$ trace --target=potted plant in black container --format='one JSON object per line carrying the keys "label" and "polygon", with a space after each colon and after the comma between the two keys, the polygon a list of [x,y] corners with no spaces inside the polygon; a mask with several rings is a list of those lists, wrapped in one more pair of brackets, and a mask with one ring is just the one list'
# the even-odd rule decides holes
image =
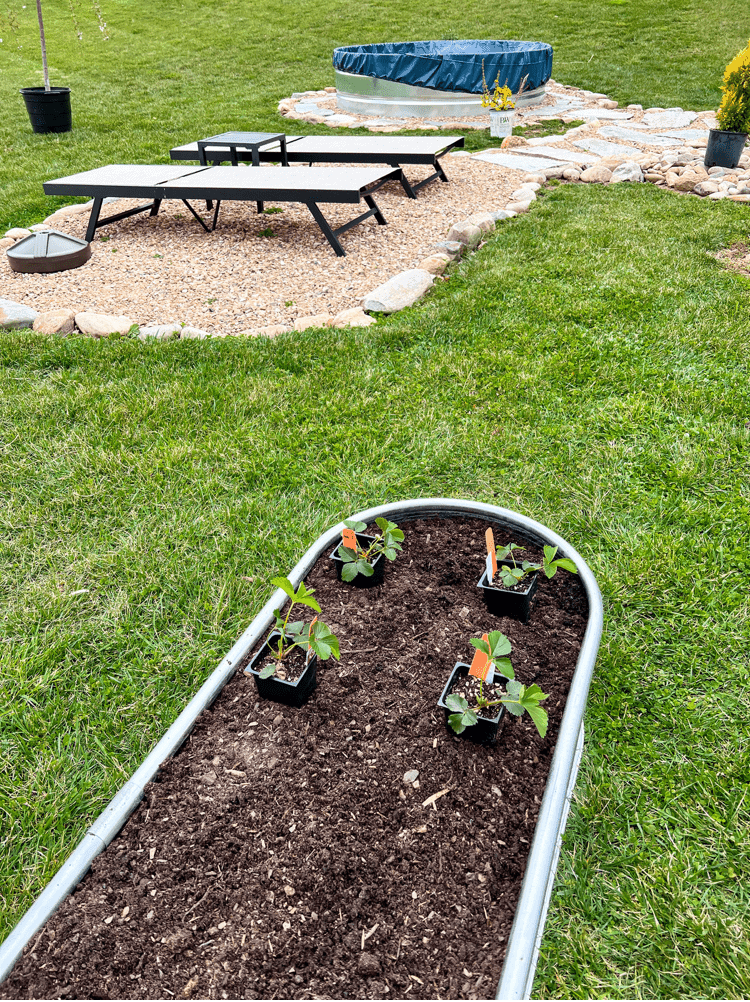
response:
{"label": "potted plant in black container", "polygon": [[319,613],[321,609],[313,595],[314,589],[308,589],[302,581],[296,591],[286,577],[276,577],[271,583],[282,589],[291,600],[285,616],[274,609],[275,623],[264,644],[245,668],[245,673],[253,676],[259,695],[283,704],[299,708],[306,702],[316,685],[317,660],[328,660],[332,654],[337,660],[339,656],[338,639],[316,615],[307,628],[302,621],[288,622],[293,608],[297,603],[306,606]]}
{"label": "potted plant in black container", "polygon": [[722,88],[723,96],[717,115],[720,128],[710,130],[704,162],[706,167],[719,166],[732,169],[737,167],[750,131],[750,41],[747,47],[743,50],[730,62],[725,71]]}
{"label": "potted plant in black container", "polygon": [[543,571],[547,578],[552,578],[560,567],[577,574],[576,565],[568,558],[556,558],[557,547],[544,546],[542,564],[525,560],[517,562],[514,551],[523,550],[521,546],[511,543],[504,547],[498,547],[496,554],[496,572],[492,566],[489,559],[477,586],[481,589],[487,609],[497,615],[507,616],[527,623],[530,612],[531,601],[537,588],[539,571]]}
{"label": "potted plant in black container", "polygon": [[445,711],[446,725],[455,733],[478,743],[487,744],[495,741],[500,723],[506,710],[517,717],[528,712],[542,737],[546,735],[548,720],[547,712],[538,704],[547,697],[535,683],[527,687],[515,680],[511,661],[505,655],[511,653],[511,643],[505,635],[498,631],[493,631],[479,639],[472,639],[471,643],[476,649],[472,664],[457,662],[438,702],[438,706]]}
{"label": "potted plant in black container", "polygon": [[[44,83],[44,87],[29,87],[21,88],[20,92],[24,100],[34,133],[60,133],[72,131],[72,118],[70,96],[70,87],[51,87],[50,82],[46,46],[46,39],[42,14],[41,0],[36,0],[36,5],[41,47]],[[97,0],[92,0],[92,5],[98,20],[100,30],[107,39],[106,26]],[[75,27],[80,41],[81,32],[75,19],[75,9],[71,6]],[[13,19],[9,16],[10,28],[16,27]]]}
{"label": "potted plant in black container", "polygon": [[331,558],[335,563],[338,579],[351,583],[357,587],[371,587],[383,582],[385,559],[394,561],[405,536],[395,523],[383,518],[377,518],[376,523],[381,532],[376,536],[365,535],[364,531],[367,527],[366,523],[355,520],[345,520],[342,535],[342,543],[331,554]]}

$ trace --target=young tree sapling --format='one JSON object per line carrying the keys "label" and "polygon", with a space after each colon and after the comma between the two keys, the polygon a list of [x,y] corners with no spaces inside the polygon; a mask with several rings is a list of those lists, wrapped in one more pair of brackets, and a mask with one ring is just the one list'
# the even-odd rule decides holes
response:
{"label": "young tree sapling", "polygon": [[[362,546],[356,540],[356,550],[341,544],[338,549],[337,554],[343,562],[341,573],[342,580],[349,582],[354,580],[359,573],[368,578],[374,574],[373,564],[381,553],[390,561],[395,560],[405,535],[394,523],[381,517],[374,520],[381,531],[366,548]],[[367,527],[366,523],[355,520],[344,520],[344,526],[356,533],[363,533]]]}
{"label": "young tree sapling", "polygon": [[[283,680],[286,676],[284,661],[295,648],[306,650],[308,659],[310,651],[314,652],[321,661],[328,660],[332,655],[339,660],[339,643],[337,638],[323,622],[315,618],[306,630],[303,621],[289,622],[292,610],[297,604],[309,607],[317,613],[321,613],[321,608],[313,596],[315,589],[306,587],[305,583],[301,581],[296,591],[287,577],[276,577],[271,579],[272,584],[282,589],[291,599],[286,616],[282,616],[280,610],[274,610],[275,622],[266,641],[268,651],[274,662],[265,665],[259,673],[259,677],[264,679],[274,675]],[[279,635],[272,642],[271,637],[276,631]]]}
{"label": "young tree sapling", "polygon": [[528,712],[542,738],[547,734],[548,716],[546,712],[539,704],[547,697],[535,683],[527,687],[515,680],[514,673],[510,659],[504,656],[511,653],[512,648],[509,639],[499,631],[493,631],[488,634],[488,643],[480,638],[474,638],[469,642],[488,657],[490,673],[496,670],[507,679],[505,695],[498,699],[490,700],[485,697],[483,691],[483,680],[480,679],[480,691],[476,699],[476,707],[471,707],[464,696],[452,693],[444,701],[453,712],[449,716],[447,721],[456,734],[460,734],[467,728],[477,723],[479,710],[503,704],[514,716],[522,716],[524,712]]}

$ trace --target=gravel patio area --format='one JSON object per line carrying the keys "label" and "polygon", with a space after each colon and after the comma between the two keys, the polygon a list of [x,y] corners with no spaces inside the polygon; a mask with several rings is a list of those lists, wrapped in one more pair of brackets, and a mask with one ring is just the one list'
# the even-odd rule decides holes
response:
{"label": "gravel patio area", "polygon": [[[363,296],[395,274],[416,266],[439,240],[444,240],[452,223],[478,211],[502,209],[525,174],[521,171],[504,171],[466,156],[447,156],[443,162],[451,183],[435,182],[420,190],[416,200],[407,198],[399,182],[388,183],[375,197],[389,225],[380,227],[372,218],[346,232],[341,239],[348,256],[337,258],[304,204],[281,203],[281,212],[257,215],[253,203],[223,202],[217,230],[206,234],[179,201],[165,201],[157,218],[143,214],[111,224],[96,233],[91,261],[78,269],[46,276],[13,273],[4,254],[0,266],[3,295],[40,312],[60,308],[129,316],[141,326],[182,321],[211,333],[234,333],[271,324],[293,324],[295,318],[328,312],[332,314],[361,304]],[[357,206],[322,206],[333,227],[356,215]],[[83,239],[89,213],[80,213],[58,228]],[[140,203],[124,199],[104,208],[103,217]],[[429,167],[409,166],[408,177],[418,180],[432,171]],[[204,204],[195,205],[208,218]],[[270,228],[274,236],[260,235]]]}

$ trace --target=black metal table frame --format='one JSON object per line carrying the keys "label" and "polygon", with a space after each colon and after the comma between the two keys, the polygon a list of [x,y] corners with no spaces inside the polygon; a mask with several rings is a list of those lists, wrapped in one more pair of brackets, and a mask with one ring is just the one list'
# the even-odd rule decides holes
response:
{"label": "black metal table frame", "polygon": [[[296,189],[276,191],[273,196],[273,201],[287,201],[305,204],[337,256],[347,256],[337,237],[373,215],[379,225],[386,225],[387,221],[373,198],[374,193],[391,180],[400,180],[403,173],[399,167],[362,191],[361,195],[368,207],[367,211],[335,229],[331,227],[316,201],[302,197],[304,193]],[[157,216],[164,196],[160,198],[154,185],[154,196],[152,202],[100,219],[100,213],[105,195],[98,195],[94,197],[85,238],[90,243],[94,238],[96,230],[110,223],[144,212],[148,211],[150,216]],[[222,200],[217,200],[212,225],[208,227],[185,197],[175,194],[171,197],[181,200],[207,233],[215,229]],[[241,200],[250,201],[258,201],[254,195]],[[133,197],[126,194],[119,197]],[[110,193],[117,195],[116,190]]]}
{"label": "black metal table frame", "polygon": [[[398,156],[379,153],[365,154],[349,154],[338,152],[316,154],[312,161],[303,153],[296,153],[293,145],[298,139],[315,138],[308,136],[285,136],[284,148],[287,158],[287,163],[307,163],[311,166],[315,163],[347,163],[368,164],[385,163],[393,167],[402,167],[404,163],[432,165],[434,172],[426,178],[415,183],[408,180],[402,168],[401,183],[407,196],[415,199],[417,190],[437,179],[446,183],[450,182],[439,160],[452,150],[464,146],[464,138],[446,145],[445,149],[436,154],[410,154]],[[260,149],[255,153],[259,160],[266,162],[279,162],[278,151]],[[208,159],[216,167],[230,158],[217,158],[212,154],[202,160],[201,144],[210,145],[210,140],[198,140],[199,159],[202,164]],[[258,164],[249,152],[243,155],[235,148],[232,163],[235,166],[239,162]],[[169,152],[172,160],[188,160],[197,158],[183,155],[175,156],[175,148]]]}
{"label": "black metal table frame", "polygon": [[[264,146],[277,142],[279,143],[282,165],[288,166],[289,162],[287,154],[287,139],[284,133],[271,134],[251,133],[244,133],[245,137],[262,134],[263,138],[255,141],[248,139],[229,139],[230,135],[241,136],[243,132],[228,132],[198,141],[199,162],[203,167],[208,165],[205,153],[206,147],[210,145],[214,146],[225,147],[229,150],[229,158],[232,166],[239,166],[238,151],[240,147],[247,151],[254,166],[260,166],[259,150]],[[263,202],[259,201],[256,206],[259,213],[263,211]],[[207,210],[212,208],[211,200],[207,200]],[[247,155],[242,160],[247,162]],[[212,161],[214,166],[220,165]]]}

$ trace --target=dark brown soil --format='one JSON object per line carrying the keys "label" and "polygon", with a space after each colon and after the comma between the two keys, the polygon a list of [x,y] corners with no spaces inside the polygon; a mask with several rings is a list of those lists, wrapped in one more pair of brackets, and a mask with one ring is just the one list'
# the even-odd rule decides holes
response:
{"label": "dark brown soil", "polygon": [[[342,660],[318,665],[318,689],[301,711],[258,700],[253,679],[239,670],[210,710],[203,713],[180,753],[163,767],[125,828],[34,940],[0,991],[0,998],[185,998],[284,999],[493,998],[558,729],[585,627],[586,599],[578,578],[564,571],[540,582],[528,625],[488,614],[476,584],[484,565],[484,521],[434,519],[405,523],[404,553],[387,566],[384,585],[361,591],[338,581],[330,559],[320,559],[306,581],[316,588],[325,621],[341,638]],[[471,661],[470,639],[497,627],[510,637],[516,678],[548,691],[549,733],[543,741],[528,717],[508,719],[495,747],[478,746],[451,734],[435,704],[456,661]],[[418,769],[416,783],[405,776]]]}

